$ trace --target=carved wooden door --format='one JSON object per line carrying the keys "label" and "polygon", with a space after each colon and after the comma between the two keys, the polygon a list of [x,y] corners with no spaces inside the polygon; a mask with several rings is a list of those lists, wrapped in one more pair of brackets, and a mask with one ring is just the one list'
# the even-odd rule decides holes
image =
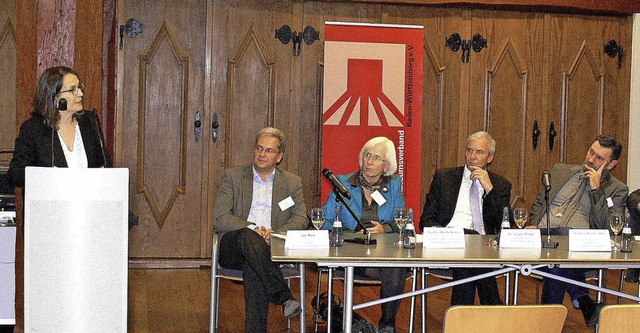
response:
{"label": "carved wooden door", "polygon": [[512,201],[521,200],[526,202],[525,207],[531,206],[533,194],[538,192],[541,167],[541,141],[534,150],[532,139],[533,124],[540,116],[543,91],[542,79],[543,69],[543,14],[499,11],[473,11],[471,38],[477,35],[487,40],[487,47],[477,52],[472,47],[470,64],[469,105],[469,133],[484,129],[493,135],[497,143],[496,154],[490,169],[512,182]]}
{"label": "carved wooden door", "polygon": [[[631,57],[627,53],[631,45],[631,17],[599,17],[555,14],[545,17],[545,49],[550,51],[545,53],[544,98],[543,108],[544,112],[543,147],[547,152],[546,168],[551,168],[556,162],[583,163],[587,150],[598,134],[614,134],[623,145],[623,153],[613,173],[621,181],[626,182],[627,149],[628,135],[630,72]],[[624,50],[619,67],[618,57],[611,58],[604,51],[604,45],[615,39],[617,45],[622,46]],[[557,134],[553,150],[549,148],[549,127],[553,121]]]}
{"label": "carved wooden door", "polygon": [[[118,56],[119,67],[117,87],[118,97],[116,140],[116,165],[130,169],[130,207],[140,217],[139,224],[130,231],[129,252],[133,259],[161,258],[166,259],[205,258],[210,252],[208,247],[206,200],[208,187],[206,174],[208,170],[207,153],[209,136],[206,131],[205,83],[206,23],[207,4],[205,0],[166,1],[124,1],[118,3],[119,21],[123,24],[133,18],[142,25],[142,32],[133,37],[126,36],[134,27],[125,30]],[[196,141],[194,123],[198,114],[201,118],[202,137]],[[180,265],[176,262],[169,265]]]}

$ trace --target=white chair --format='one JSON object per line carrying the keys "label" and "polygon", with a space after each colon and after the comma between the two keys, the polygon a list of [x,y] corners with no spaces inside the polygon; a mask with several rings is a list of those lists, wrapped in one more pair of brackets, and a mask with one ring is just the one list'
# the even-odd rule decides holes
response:
{"label": "white chair", "polygon": [[[221,278],[237,281],[242,281],[242,271],[219,267],[218,261],[219,255],[218,249],[220,236],[214,231],[212,242],[211,291],[211,296],[210,323],[209,332],[212,333],[217,331],[219,319],[218,307],[219,305],[219,283]],[[289,286],[291,285],[291,279],[299,279],[300,283],[300,296],[299,300],[301,305],[300,324],[300,332],[305,333],[305,267],[303,263],[299,263],[297,270],[290,265],[284,265],[281,269],[286,280]],[[291,330],[291,319],[288,319],[287,328]]]}
{"label": "white chair", "polygon": [[468,306],[455,306],[448,308],[445,314],[443,325],[443,333],[470,333],[501,332],[536,333],[542,332],[557,333],[561,333],[567,314],[567,309],[563,305],[556,304],[552,305],[510,305],[484,306],[480,305]]}
{"label": "white chair", "polygon": [[624,332],[640,332],[640,308],[640,304],[627,304],[623,305],[609,305],[604,307],[600,312],[598,330],[599,333]]}
{"label": "white chair", "polygon": [[[424,289],[428,287],[428,276],[430,275],[446,281],[453,281],[453,271],[450,269],[435,269],[423,268],[421,273],[422,277],[421,281],[422,281],[421,287]],[[421,315],[422,323],[421,332],[426,332],[427,324],[427,307],[428,297],[427,292],[421,295],[422,306]],[[509,305],[510,293],[510,273],[506,273],[500,276],[505,276],[505,304]]]}

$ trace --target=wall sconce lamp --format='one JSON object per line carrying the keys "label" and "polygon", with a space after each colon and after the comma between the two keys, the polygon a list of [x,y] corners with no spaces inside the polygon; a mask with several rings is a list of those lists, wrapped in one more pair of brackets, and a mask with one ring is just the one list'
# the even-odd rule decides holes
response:
{"label": "wall sconce lamp", "polygon": [[293,39],[293,56],[299,56],[301,51],[301,42],[304,41],[306,45],[310,45],[314,43],[314,41],[319,40],[320,33],[310,26],[306,26],[303,31],[299,33],[292,30],[288,25],[284,25],[275,31],[275,38],[280,40],[281,44],[287,44]]}

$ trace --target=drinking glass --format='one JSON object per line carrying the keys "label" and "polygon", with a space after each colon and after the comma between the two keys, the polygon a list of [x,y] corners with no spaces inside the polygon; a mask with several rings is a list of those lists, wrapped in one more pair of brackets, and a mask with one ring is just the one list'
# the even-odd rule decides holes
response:
{"label": "drinking glass", "polygon": [[616,250],[620,249],[618,238],[618,235],[622,229],[624,222],[623,216],[621,214],[615,213],[611,213],[609,217],[610,228],[614,235],[614,240],[613,249]]}
{"label": "drinking glass", "polygon": [[399,229],[399,243],[402,244],[403,238],[402,230],[406,224],[408,219],[408,212],[407,208],[396,208],[395,211],[394,220]]}
{"label": "drinking glass", "polygon": [[528,213],[527,209],[523,208],[515,208],[513,212],[515,222],[518,228],[521,229],[527,224],[528,217]]}
{"label": "drinking glass", "polygon": [[325,221],[325,213],[323,209],[324,208],[313,208],[311,213],[311,217],[312,223],[315,229],[318,230],[322,227]]}

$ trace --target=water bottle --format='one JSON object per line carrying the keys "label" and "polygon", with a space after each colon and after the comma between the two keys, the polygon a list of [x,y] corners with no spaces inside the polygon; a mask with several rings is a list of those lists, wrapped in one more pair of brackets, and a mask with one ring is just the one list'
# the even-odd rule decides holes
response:
{"label": "water bottle", "polygon": [[416,234],[415,227],[413,221],[413,213],[412,209],[409,209],[407,222],[404,228],[403,239],[403,244],[404,248],[411,249],[415,248],[416,246]]}
{"label": "water bottle", "polygon": [[504,229],[510,229],[509,209],[506,205],[503,209],[503,216],[501,224],[501,230]]}
{"label": "water bottle", "polygon": [[342,246],[344,242],[344,238],[342,226],[342,222],[340,221],[340,217],[341,207],[339,206],[337,207],[336,208],[336,217],[333,223],[333,227],[330,233],[330,242],[331,246],[335,246],[337,247]]}
{"label": "water bottle", "polygon": [[621,251],[624,252],[632,252],[633,248],[634,237],[631,230],[630,223],[630,217],[628,211],[625,217],[625,222],[624,227],[622,233],[622,238]]}

